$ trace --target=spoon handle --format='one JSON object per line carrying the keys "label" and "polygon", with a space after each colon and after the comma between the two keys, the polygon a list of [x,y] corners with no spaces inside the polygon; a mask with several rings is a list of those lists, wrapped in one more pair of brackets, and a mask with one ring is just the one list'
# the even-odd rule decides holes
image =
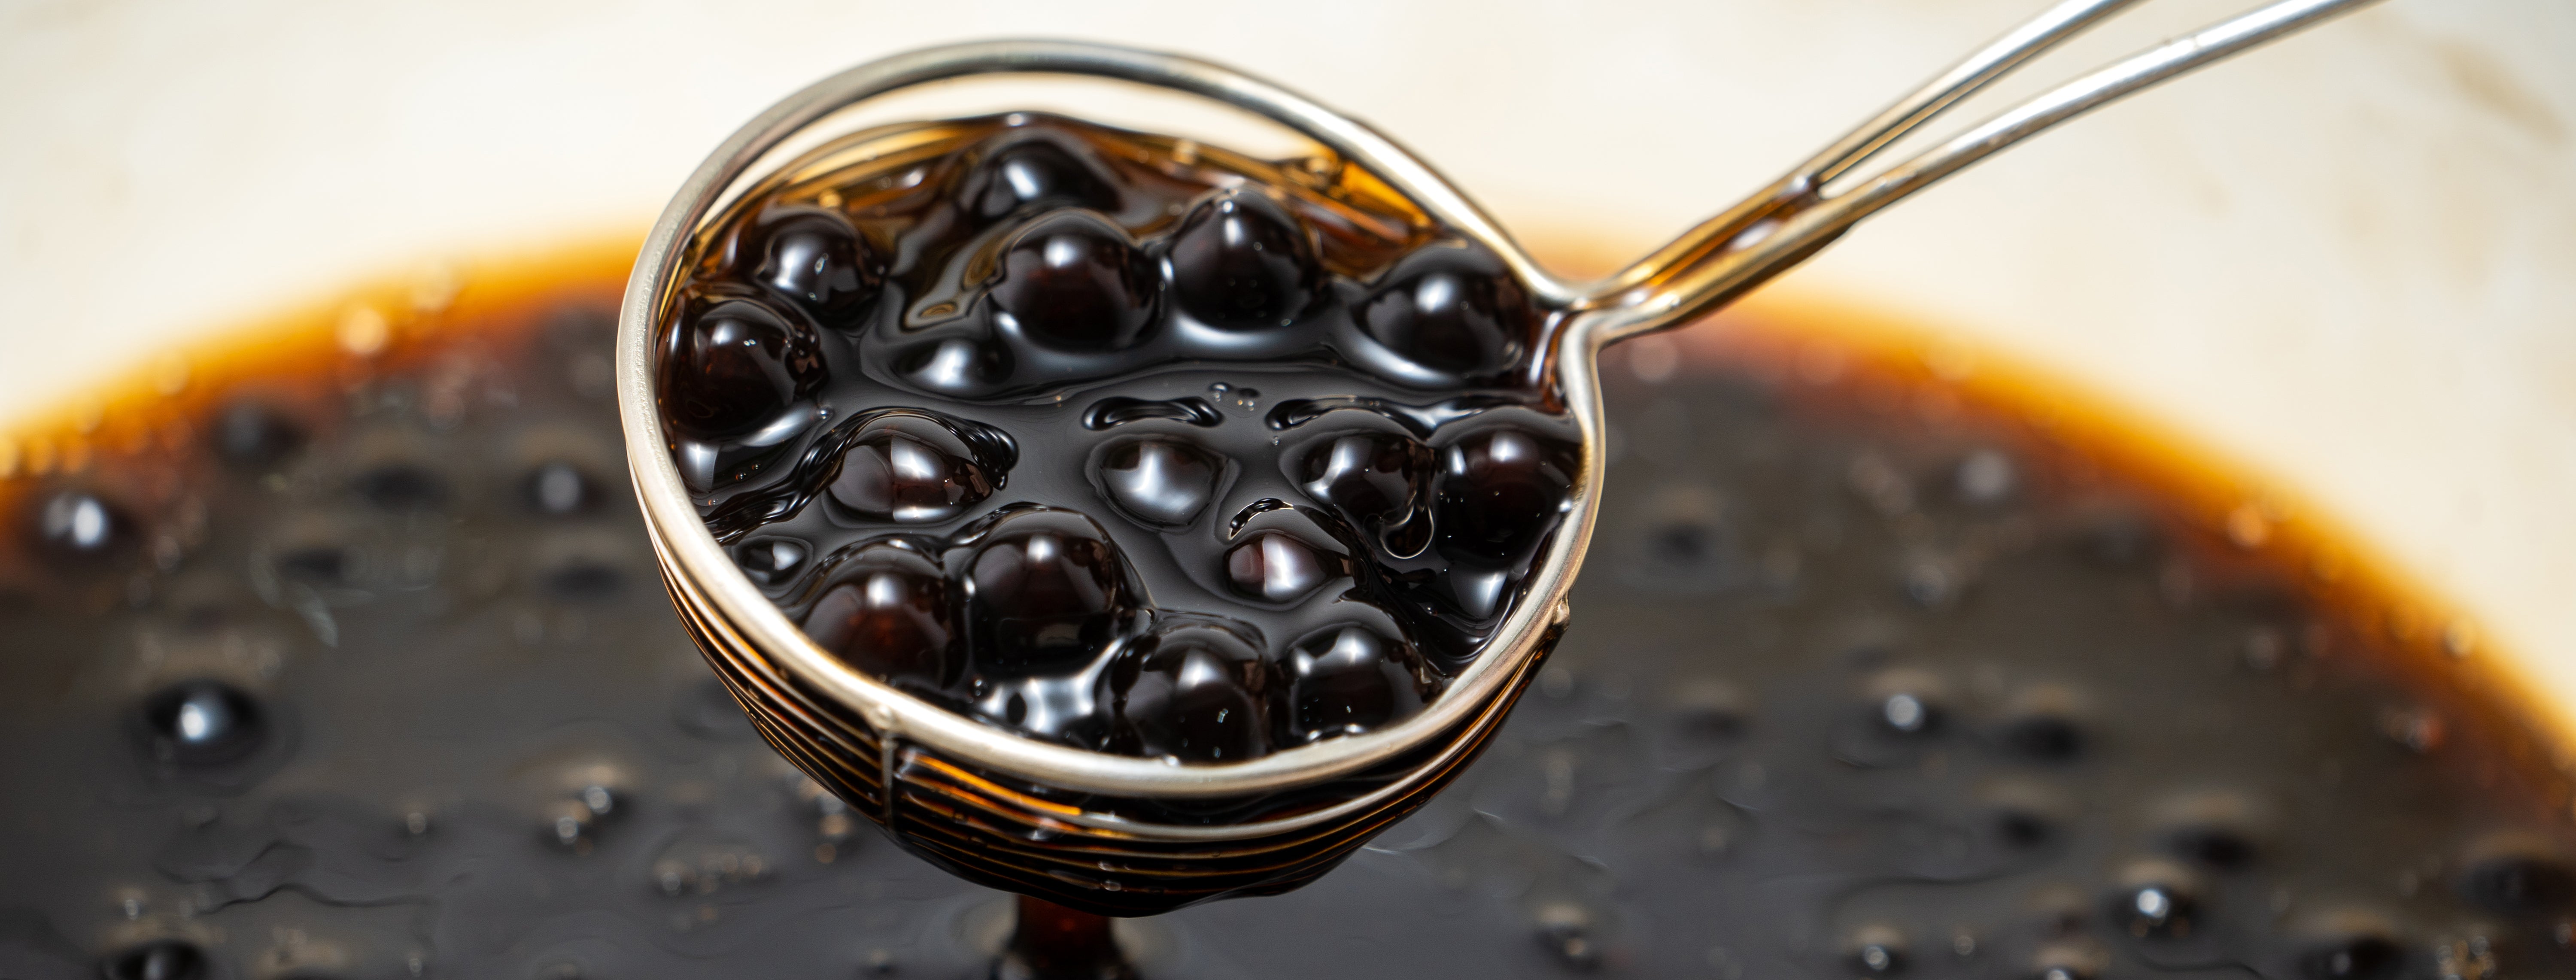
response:
{"label": "spoon handle", "polygon": [[1974,92],[2025,64],[2029,59],[2141,0],[2066,0],[1983,48],[1758,192],[1627,268],[1589,288],[1582,305],[1613,312],[1598,334],[1603,344],[1674,326],[1730,302],[1819,251],[1864,218],[2013,144],[2115,100],[2376,0],[2283,0],[2117,61],[2013,106],[1910,160],[1888,167],[1852,188],[1828,194],[1826,184],[1842,177]]}

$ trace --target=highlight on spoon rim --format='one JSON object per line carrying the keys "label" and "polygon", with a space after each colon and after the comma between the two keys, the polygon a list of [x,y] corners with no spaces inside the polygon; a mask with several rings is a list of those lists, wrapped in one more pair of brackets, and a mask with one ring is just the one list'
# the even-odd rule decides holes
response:
{"label": "highlight on spoon rim", "polygon": [[[829,656],[744,576],[704,526],[670,453],[657,403],[653,337],[676,292],[689,237],[769,152],[820,119],[870,98],[933,82],[995,74],[1072,75],[1123,80],[1213,99],[1282,124],[1374,174],[1436,219],[1498,254],[1542,309],[1563,310],[1579,293],[1538,266],[1493,220],[1432,168],[1373,129],[1278,86],[1194,58],[1105,45],[1060,41],[1022,40],[959,44],[896,55],[830,76],[769,108],[726,140],[685,182],[647,237],[622,301],[616,357],[618,398],[630,470],[654,546],[676,600],[694,596],[722,614],[718,625],[851,709],[877,730],[1031,782],[1078,791],[1146,797],[1205,798],[1256,795],[1355,774],[1445,736],[1464,737],[1491,701],[1511,688],[1549,629],[1565,619],[1565,599],[1590,537],[1601,467],[1599,405],[1590,385],[1591,357],[1562,357],[1570,329],[1532,361],[1564,390],[1584,448],[1561,536],[1529,578],[1529,591],[1444,694],[1410,717],[1371,731],[1288,748],[1242,762],[1180,764],[1043,742],[975,720],[906,694]],[[1320,812],[1296,816],[1299,825],[1327,818]],[[1396,784],[1410,786],[1429,763]],[[1207,836],[1240,837],[1237,827]]]}

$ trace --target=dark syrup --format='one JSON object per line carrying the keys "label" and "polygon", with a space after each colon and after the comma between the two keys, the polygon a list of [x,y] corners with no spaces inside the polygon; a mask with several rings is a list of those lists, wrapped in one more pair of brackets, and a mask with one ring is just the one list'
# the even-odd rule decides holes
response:
{"label": "dark syrup", "polygon": [[1113,923],[1042,908],[1016,928],[1012,899],[962,883],[861,828],[866,818],[797,775],[752,733],[674,621],[628,492],[606,368],[612,309],[631,244],[592,264],[478,271],[449,303],[418,309],[406,291],[366,298],[395,321],[391,346],[363,356],[333,343],[334,310],[310,328],[193,359],[185,384],[107,400],[98,417],[9,440],[0,556],[0,977],[1018,977],[1051,963],[1082,977],[2018,977],[2513,978],[2576,973],[2576,830],[2553,748],[2485,674],[2334,547],[2274,518],[2263,536],[2230,519],[2241,499],[2141,454],[2120,430],[2067,424],[2063,405],[1982,395],[1828,335],[1739,322],[1679,362],[1615,351],[1604,377],[1615,434],[1600,535],[1566,640],[1485,757],[1421,812],[1306,889]]}
{"label": "dark syrup", "polygon": [[1316,168],[1254,163],[1176,141],[1039,115],[933,125],[912,149],[749,197],[704,245],[664,329],[660,382],[675,458],[712,531],[813,638],[856,668],[961,712],[1038,737],[1123,754],[1215,763],[1378,727],[1416,711],[1477,656],[1522,594],[1534,562],[1560,522],[1578,465],[1575,431],[1535,371],[1545,318],[1496,255],[1401,207],[1318,182]]}

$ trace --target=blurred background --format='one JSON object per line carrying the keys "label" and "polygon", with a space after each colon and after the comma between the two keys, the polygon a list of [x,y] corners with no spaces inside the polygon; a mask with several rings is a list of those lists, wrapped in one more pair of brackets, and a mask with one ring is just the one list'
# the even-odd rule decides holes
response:
{"label": "blurred background", "polygon": [[[688,170],[729,131],[776,98],[844,66],[923,43],[997,36],[1069,36],[1191,52],[1262,74],[1375,123],[1446,170],[1537,252],[1570,271],[1598,271],[1642,252],[1730,201],[2041,6],[2040,0],[1753,0],[1655,4],[1369,2],[1296,4],[487,2],[408,5],[310,2],[165,3],[0,2],[0,133],[0,418],[24,416],[143,361],[152,350],[386,273],[604,235],[638,235]],[[2170,425],[2324,508],[2465,609],[2567,706],[2576,699],[2576,232],[2576,4],[2522,0],[2395,0],[2079,121],[1883,216],[1770,290],[1763,304],[1826,302],[1886,312],[2034,362]],[[1966,114],[2251,4],[2160,0],[2071,46]]]}

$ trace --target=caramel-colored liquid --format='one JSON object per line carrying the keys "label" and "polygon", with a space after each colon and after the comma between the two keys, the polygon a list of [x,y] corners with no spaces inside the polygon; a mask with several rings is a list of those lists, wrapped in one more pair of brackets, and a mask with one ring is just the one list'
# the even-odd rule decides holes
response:
{"label": "caramel-colored liquid", "polygon": [[[1110,933],[1139,976],[2121,977],[2538,977],[2576,974],[2576,790],[2512,687],[2356,546],[2253,494],[2222,467],[1986,357],[1967,363],[1904,333],[1777,317],[1618,349],[1603,368],[1614,437],[1601,525],[1563,645],[1486,756],[1431,805],[1309,888],[1121,924]],[[786,765],[750,731],[673,620],[627,487],[606,370],[627,246],[372,291],[149,369],[57,424],[19,431],[0,453],[0,787],[0,977],[969,976],[1057,961],[1101,969],[1096,926],[1066,921],[1084,955],[1007,941],[1010,902],[904,854]]]}

